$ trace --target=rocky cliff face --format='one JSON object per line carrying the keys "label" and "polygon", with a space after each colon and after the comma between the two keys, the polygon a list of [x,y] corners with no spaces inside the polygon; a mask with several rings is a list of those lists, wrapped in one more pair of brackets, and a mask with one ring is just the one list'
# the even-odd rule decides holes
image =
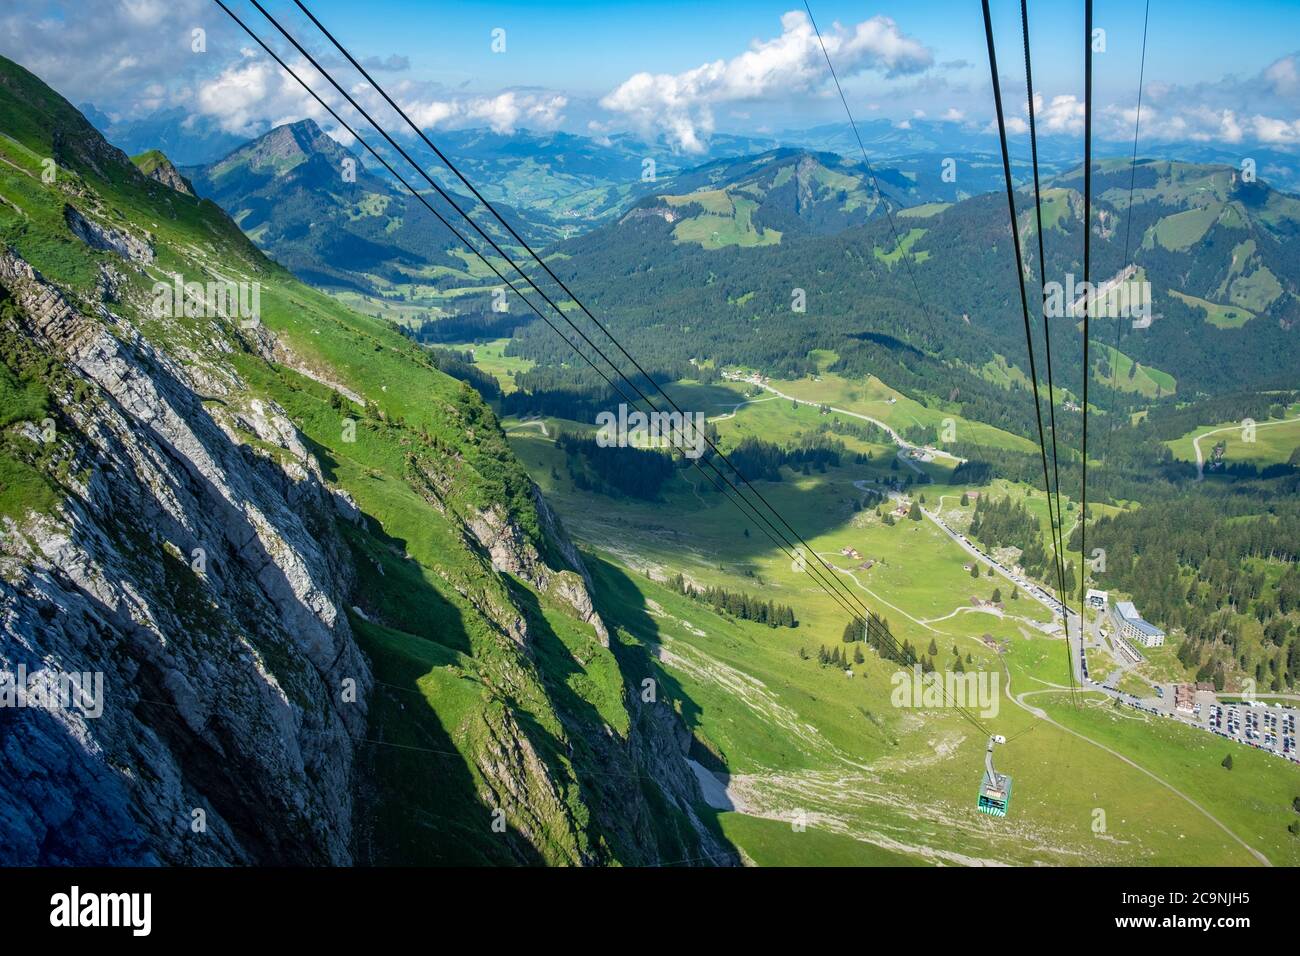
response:
{"label": "rocky cliff face", "polygon": [[158,152],[151,157],[152,161],[144,171],[146,176],[182,194],[192,196],[194,192],[192,186],[167,157]]}
{"label": "rocky cliff face", "polygon": [[[363,734],[370,674],[341,611],[347,571],[330,532],[333,504],[316,464],[279,408],[255,401],[208,411],[186,369],[135,336],[117,337],[112,312],[88,319],[11,250],[0,255],[0,281],[17,307],[7,328],[59,358],[69,389],[83,388],[84,401],[64,404],[52,441],[67,458],[77,492],[53,515],[5,521],[0,589],[0,670],[40,680],[74,672],[102,675],[102,698],[89,707],[30,706],[0,711],[5,740],[0,769],[9,783],[0,794],[0,857],[22,864],[114,862],[254,863],[279,861],[346,863],[350,858],[352,737]],[[248,451],[241,432],[283,452],[280,462]]]}
{"label": "rocky cliff face", "polygon": [[[47,86],[0,57],[0,121],[21,112],[23,142],[0,136],[0,159],[20,177],[4,198],[15,217],[0,216],[0,780],[0,864],[662,863],[684,859],[735,862],[696,814],[703,801],[683,755],[688,736],[671,708],[640,705],[613,652],[583,559],[511,451],[495,415],[475,391],[441,373],[420,347],[386,324],[353,313],[300,284],[261,255],[214,205],[153,183]],[[214,283],[258,284],[260,313],[236,316]],[[160,312],[158,288],[184,290]],[[58,166],[52,183],[41,176],[51,155]]]}

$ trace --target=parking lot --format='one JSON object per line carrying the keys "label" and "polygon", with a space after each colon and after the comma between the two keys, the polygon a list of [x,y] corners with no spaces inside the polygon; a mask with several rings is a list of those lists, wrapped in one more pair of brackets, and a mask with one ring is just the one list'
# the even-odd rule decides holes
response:
{"label": "parking lot", "polygon": [[1191,715],[1194,722],[1202,723],[1212,732],[1262,750],[1266,750],[1300,764],[1296,743],[1297,710],[1257,701],[1253,705],[1241,703],[1226,703],[1196,704],[1196,711]]}

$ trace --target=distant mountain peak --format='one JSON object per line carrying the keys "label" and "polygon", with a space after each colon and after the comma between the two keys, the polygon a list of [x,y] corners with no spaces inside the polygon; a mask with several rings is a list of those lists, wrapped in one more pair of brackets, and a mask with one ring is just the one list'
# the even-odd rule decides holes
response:
{"label": "distant mountain peak", "polygon": [[276,175],[282,175],[311,159],[319,157],[336,167],[353,154],[332,139],[313,119],[308,118],[275,127],[254,140],[241,146],[213,165],[214,172],[218,175],[230,170],[241,167],[256,169],[272,168]]}
{"label": "distant mountain peak", "polygon": [[132,157],[132,162],[144,175],[185,195],[195,195],[192,185],[179,171],[161,150],[153,149]]}

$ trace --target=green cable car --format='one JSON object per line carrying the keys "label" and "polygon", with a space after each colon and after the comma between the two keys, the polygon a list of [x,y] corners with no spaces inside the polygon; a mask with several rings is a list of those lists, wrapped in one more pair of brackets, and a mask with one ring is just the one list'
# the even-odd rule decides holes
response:
{"label": "green cable car", "polygon": [[997,773],[994,768],[992,757],[994,744],[1006,744],[1006,738],[998,734],[990,737],[986,752],[985,769],[978,795],[977,808],[979,812],[1000,817],[1006,817],[1009,808],[1012,786],[1012,780],[1009,776]]}

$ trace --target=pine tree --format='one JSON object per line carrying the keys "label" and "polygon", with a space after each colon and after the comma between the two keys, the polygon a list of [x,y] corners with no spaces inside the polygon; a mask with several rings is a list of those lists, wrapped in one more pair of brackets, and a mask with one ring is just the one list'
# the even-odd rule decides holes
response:
{"label": "pine tree", "polygon": [[1223,759],[1221,766],[1228,770],[1233,770],[1233,762],[1231,754],[1229,754]]}
{"label": "pine tree", "polygon": [[960,506],[965,507],[969,505],[969,497],[967,493],[963,492],[960,499]]}
{"label": "pine tree", "polygon": [[926,652],[932,657],[937,656],[938,650],[936,640],[932,638]]}

